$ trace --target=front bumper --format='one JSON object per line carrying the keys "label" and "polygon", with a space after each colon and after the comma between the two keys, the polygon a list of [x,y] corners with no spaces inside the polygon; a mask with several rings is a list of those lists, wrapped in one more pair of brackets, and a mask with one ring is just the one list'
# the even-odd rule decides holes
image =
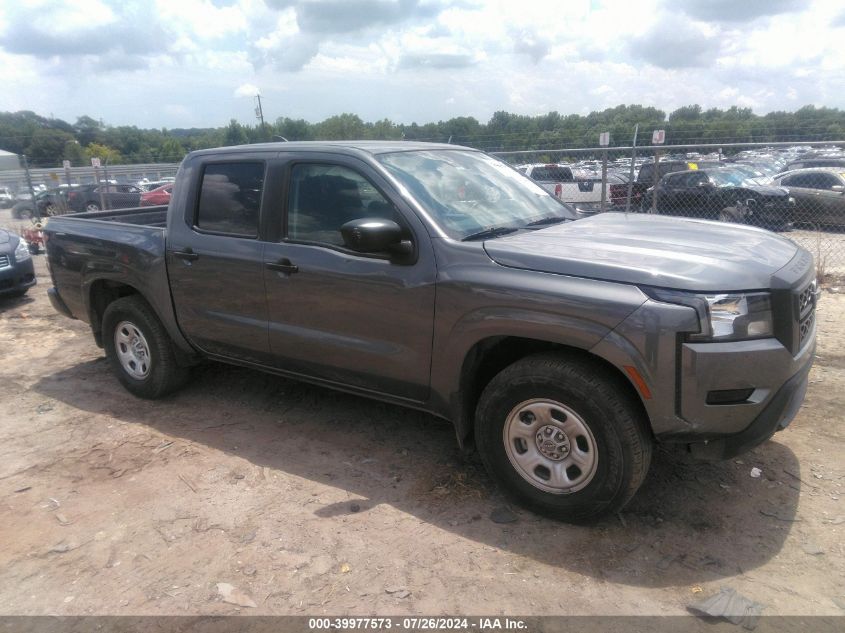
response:
{"label": "front bumper", "polygon": [[8,267],[0,268],[0,296],[7,294],[11,294],[18,293],[35,285],[37,282],[34,272],[34,267],[32,257],[22,262],[14,262]]}
{"label": "front bumper", "polygon": [[812,365],[811,360],[784,384],[771,399],[768,404],[746,428],[739,432],[714,439],[690,444],[690,450],[693,456],[705,460],[719,460],[728,459],[741,454],[768,440],[776,432],[786,428],[797,413],[802,403],[808,387],[809,372]]}

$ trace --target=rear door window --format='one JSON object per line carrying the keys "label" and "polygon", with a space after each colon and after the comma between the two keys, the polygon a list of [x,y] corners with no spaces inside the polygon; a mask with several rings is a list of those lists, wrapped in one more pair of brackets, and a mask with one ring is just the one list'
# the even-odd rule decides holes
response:
{"label": "rear door window", "polygon": [[232,162],[207,164],[203,172],[194,226],[204,231],[229,234],[244,237],[257,237],[258,233],[261,199],[264,181],[265,164],[259,162]]}

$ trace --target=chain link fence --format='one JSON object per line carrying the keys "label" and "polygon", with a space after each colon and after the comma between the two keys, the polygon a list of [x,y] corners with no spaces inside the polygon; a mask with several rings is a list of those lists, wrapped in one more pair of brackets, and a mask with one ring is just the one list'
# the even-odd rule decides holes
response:
{"label": "chain link fence", "polygon": [[845,276],[845,141],[800,144],[725,143],[720,145],[569,148],[554,150],[530,150],[493,153],[517,168],[564,202],[574,207],[580,217],[605,212],[648,213],[753,225],[782,233],[813,252],[821,275]]}

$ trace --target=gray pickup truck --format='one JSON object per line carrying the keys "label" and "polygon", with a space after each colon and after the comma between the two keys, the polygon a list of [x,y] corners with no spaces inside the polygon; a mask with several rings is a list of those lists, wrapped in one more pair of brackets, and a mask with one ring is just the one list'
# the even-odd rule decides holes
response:
{"label": "gray pickup truck", "polygon": [[762,443],[793,419],[804,397],[815,348],[816,283],[813,257],[790,240],[760,229],[707,221],[609,213],[575,221],[572,210],[509,166],[481,152],[456,146],[402,142],[316,142],[255,145],[197,151],[185,157],[168,206],[52,217],[45,230],[53,306],[62,314],[88,322],[119,380],[135,396],[157,399],[184,384],[191,366],[204,358],[246,366],[430,412],[452,422],[462,445],[472,438],[493,479],[518,501],[542,513],[567,520],[584,520],[623,507],[645,478],[655,442],[679,442],[704,459],[729,458]]}

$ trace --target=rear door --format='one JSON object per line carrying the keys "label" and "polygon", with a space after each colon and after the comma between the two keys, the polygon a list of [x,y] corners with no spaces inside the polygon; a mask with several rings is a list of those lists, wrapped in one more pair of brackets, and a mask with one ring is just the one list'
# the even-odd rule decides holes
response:
{"label": "rear door", "polygon": [[[287,172],[286,212],[277,243],[268,243],[264,255],[269,321],[270,348],[278,367],[338,384],[423,402],[428,396],[434,316],[435,266],[430,241],[422,224],[383,178],[367,164],[351,157],[335,156],[316,159],[303,155],[290,157]],[[339,228],[347,221],[367,217],[392,219],[402,226],[416,253],[412,259],[399,261],[387,255],[360,254],[345,247]]]}
{"label": "rear door", "polygon": [[191,165],[183,167],[183,179],[190,183],[173,206],[184,205],[184,217],[173,216],[168,229],[167,262],[173,300],[180,328],[192,343],[207,353],[257,363],[266,363],[268,356],[268,325],[263,273],[264,244],[261,240],[261,218],[269,212],[266,190],[274,185],[266,181],[270,160],[263,154],[239,154],[204,160],[198,159]]}

